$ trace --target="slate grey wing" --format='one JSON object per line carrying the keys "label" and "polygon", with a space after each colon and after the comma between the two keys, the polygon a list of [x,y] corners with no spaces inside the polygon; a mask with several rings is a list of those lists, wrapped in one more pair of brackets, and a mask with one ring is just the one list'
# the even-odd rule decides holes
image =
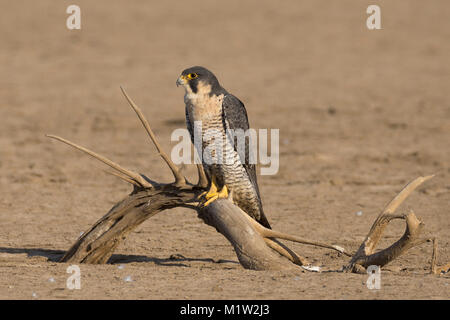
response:
{"label": "slate grey wing", "polygon": [[[234,130],[241,129],[245,131],[249,129],[249,123],[247,113],[244,104],[236,97],[228,93],[224,98],[222,105],[222,110],[223,114],[222,118],[224,122],[224,128]],[[245,154],[238,152],[240,159],[253,186],[256,192],[257,200],[259,208],[259,214],[255,218],[259,223],[268,228],[271,228],[269,223],[264,213],[257,181],[256,169],[256,165],[250,162],[250,146],[247,138],[245,141]],[[236,138],[233,142],[235,151],[238,151]]]}

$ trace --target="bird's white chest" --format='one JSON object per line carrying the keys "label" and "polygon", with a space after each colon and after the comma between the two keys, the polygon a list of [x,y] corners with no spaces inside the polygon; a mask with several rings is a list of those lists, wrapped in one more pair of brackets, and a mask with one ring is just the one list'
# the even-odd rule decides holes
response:
{"label": "bird's white chest", "polygon": [[210,96],[209,94],[200,94],[186,93],[185,98],[185,102],[187,106],[189,115],[191,121],[198,121],[207,122],[204,124],[222,117],[222,104],[224,96],[223,94],[217,96],[215,95]]}

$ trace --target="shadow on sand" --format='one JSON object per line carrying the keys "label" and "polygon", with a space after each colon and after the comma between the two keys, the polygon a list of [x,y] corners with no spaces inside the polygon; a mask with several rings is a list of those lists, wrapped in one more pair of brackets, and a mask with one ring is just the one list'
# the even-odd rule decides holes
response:
{"label": "shadow on sand", "polygon": [[[158,265],[167,266],[189,267],[190,266],[182,262],[193,262],[216,263],[227,263],[238,264],[238,261],[226,260],[215,260],[211,258],[191,258],[178,254],[172,255],[167,258],[162,258],[150,257],[142,255],[135,255],[113,254],[108,261],[108,264],[119,264],[138,262],[150,262]],[[29,257],[39,256],[47,258],[47,261],[52,262],[58,262],[64,255],[65,251],[61,250],[46,249],[40,248],[12,248],[0,247],[0,253],[17,254],[25,254]]]}

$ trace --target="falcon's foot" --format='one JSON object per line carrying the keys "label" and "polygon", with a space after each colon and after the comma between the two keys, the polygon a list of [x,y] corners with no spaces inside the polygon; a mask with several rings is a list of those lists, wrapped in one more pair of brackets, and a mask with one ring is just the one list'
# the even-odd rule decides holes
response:
{"label": "falcon's foot", "polygon": [[206,206],[213,202],[214,201],[221,198],[228,198],[228,189],[226,185],[224,185],[224,187],[217,193],[216,193],[209,198],[208,197],[208,195],[205,196],[208,200],[205,202],[204,206]]}
{"label": "falcon's foot", "polygon": [[201,193],[197,198],[199,200],[201,200],[202,197],[206,198],[206,200],[208,200],[216,195],[218,190],[216,180],[214,176],[213,175],[211,185],[209,190]]}
{"label": "falcon's foot", "polygon": [[214,201],[220,198],[228,198],[229,194],[228,193],[228,189],[225,185],[220,191],[218,191],[216,179],[214,175],[212,176],[211,185],[209,191],[201,194],[199,197],[203,197],[207,200],[204,204],[205,207]]}

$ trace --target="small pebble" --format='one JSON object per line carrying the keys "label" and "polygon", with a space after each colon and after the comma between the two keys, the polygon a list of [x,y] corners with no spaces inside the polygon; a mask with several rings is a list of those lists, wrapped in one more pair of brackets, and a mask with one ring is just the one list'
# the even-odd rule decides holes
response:
{"label": "small pebble", "polygon": [[320,272],[320,267],[318,266],[302,266],[302,268],[304,268],[306,270],[314,272]]}
{"label": "small pebble", "polygon": [[298,280],[302,279],[298,276],[297,276],[293,278],[295,279],[294,280],[298,281]]}
{"label": "small pebble", "polygon": [[223,290],[223,288],[219,285],[217,285],[213,287],[212,290],[214,292],[222,292]]}
{"label": "small pebble", "polygon": [[33,298],[37,298],[39,296],[34,292],[33,291],[32,296]]}
{"label": "small pebble", "polygon": [[120,269],[124,269],[125,266],[122,264],[121,264],[116,268]]}
{"label": "small pebble", "polygon": [[56,280],[52,277],[48,279],[49,282],[54,283],[55,281]]}
{"label": "small pebble", "polygon": [[126,276],[124,279],[125,282],[132,282],[133,281],[131,277],[132,276]]}
{"label": "small pebble", "polygon": [[356,212],[357,217],[358,216],[362,216],[363,212],[361,211],[357,211],[359,212]]}

